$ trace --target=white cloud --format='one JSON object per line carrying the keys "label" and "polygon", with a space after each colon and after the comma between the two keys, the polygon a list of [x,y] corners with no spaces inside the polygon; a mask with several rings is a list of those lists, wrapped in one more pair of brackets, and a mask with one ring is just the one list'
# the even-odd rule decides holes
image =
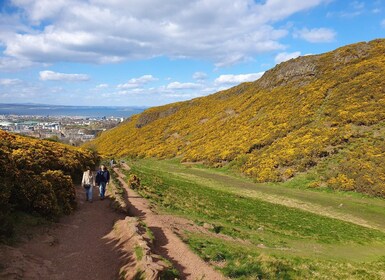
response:
{"label": "white cloud", "polygon": [[184,90],[193,89],[197,89],[201,87],[201,84],[193,83],[186,83],[176,82],[172,82],[167,85],[166,88],[172,90]]}
{"label": "white cloud", "polygon": [[[365,2],[363,1],[350,1],[348,6],[345,10],[339,11],[328,12],[327,15],[328,17],[332,17],[336,16],[342,18],[348,18],[350,19],[361,15],[366,11],[365,6]],[[374,8],[371,12],[376,13],[380,10],[378,8]],[[380,3],[373,3],[376,5],[383,5]]]}
{"label": "white cloud", "polygon": [[35,64],[28,60],[24,59],[15,58],[7,57],[0,57],[0,71],[5,72],[14,72],[20,70],[20,69],[32,66]]}
{"label": "white cloud", "polygon": [[268,18],[270,21],[283,19],[299,11],[307,10],[320,4],[329,2],[329,0],[309,0],[305,1],[301,0],[293,0],[289,1],[281,0],[267,0],[265,4],[260,6],[260,10],[263,14],[263,16]]}
{"label": "white cloud", "polygon": [[0,79],[0,86],[10,86],[14,85],[19,84],[22,82],[20,79]]}
{"label": "white cloud", "polygon": [[238,84],[240,83],[254,81],[260,78],[264,73],[265,72],[260,72],[256,73],[244,74],[234,75],[230,74],[226,75],[221,75],[215,80],[215,84],[217,85],[230,84]]}
{"label": "white cloud", "polygon": [[294,33],[294,37],[299,38],[301,38],[309,42],[314,43],[326,42],[330,42],[334,40],[336,36],[336,32],[334,30],[326,28],[314,28],[312,29],[304,28],[300,30],[299,30]]}
{"label": "white cloud", "polygon": [[282,52],[276,55],[275,60],[276,63],[278,64],[285,61],[295,58],[299,57],[301,54],[302,53],[298,51],[296,52],[289,53],[285,52]]}
{"label": "white cloud", "polygon": [[[249,60],[257,55],[265,52],[284,49],[279,40],[288,34],[288,30],[274,28],[272,24],[301,11],[309,9],[329,0],[269,0],[265,1],[237,0],[213,0],[209,1],[195,0],[188,1],[174,0],[165,1],[160,5],[158,0],[131,0],[129,6],[125,0],[104,1],[100,0],[87,1],[75,0],[13,0],[14,10],[20,18],[20,22],[26,21],[35,26],[42,25],[41,29],[27,30],[23,32],[13,31],[2,38],[5,48],[4,53],[11,57],[26,59],[34,62],[49,63],[61,61],[72,62],[105,63],[117,62],[128,59],[139,59],[163,56],[174,58],[190,58],[209,59],[215,62],[218,67]],[[47,21],[50,25],[44,25]]]}
{"label": "white cloud", "polygon": [[136,88],[144,85],[154,81],[155,81],[159,80],[151,75],[144,75],[138,78],[134,78],[130,79],[127,83],[121,84],[120,84],[116,87],[125,89],[128,88]]}
{"label": "white cloud", "polygon": [[95,87],[99,89],[104,89],[109,87],[109,85],[105,83],[101,84],[100,84]]}
{"label": "white cloud", "polygon": [[383,28],[385,28],[385,19],[380,22],[382,23],[380,23]]}
{"label": "white cloud", "polygon": [[[142,105],[155,105],[164,104],[172,102],[183,101],[189,99],[208,95],[223,90],[240,83],[250,81],[254,81],[261,77],[264,72],[253,73],[238,75],[221,75],[214,81],[210,79],[200,80],[196,83],[192,82],[184,82],[176,81],[158,85],[151,87],[147,86],[131,87],[123,87],[118,85],[114,86],[110,85],[107,91],[96,91],[99,96],[106,97],[115,103],[122,102],[122,100],[136,100]],[[136,82],[139,80],[144,81],[143,76],[138,78],[132,79],[129,81]]]}
{"label": "white cloud", "polygon": [[354,1],[350,3],[350,6],[355,10],[363,10],[365,7],[365,3],[363,2],[358,1]]}
{"label": "white cloud", "polygon": [[40,80],[45,81],[87,81],[90,79],[88,75],[84,74],[69,74],[61,73],[50,71],[46,70],[48,71],[40,71]]}
{"label": "white cloud", "polygon": [[195,72],[192,77],[193,77],[194,80],[202,81],[206,79],[207,79],[208,75],[204,72]]}
{"label": "white cloud", "polygon": [[33,83],[18,79],[0,79],[0,98],[1,102],[8,103],[30,102],[34,100],[48,100],[49,95],[53,94],[52,90]]}

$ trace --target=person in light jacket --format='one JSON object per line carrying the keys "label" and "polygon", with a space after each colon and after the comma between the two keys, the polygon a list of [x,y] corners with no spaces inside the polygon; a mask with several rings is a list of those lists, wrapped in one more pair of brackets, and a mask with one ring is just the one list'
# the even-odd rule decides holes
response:
{"label": "person in light jacket", "polygon": [[108,185],[110,180],[110,176],[109,172],[105,166],[101,164],[100,169],[97,173],[96,178],[96,185],[100,186],[99,187],[99,192],[100,198],[102,201],[105,197],[106,185]]}
{"label": "person in light jacket", "polygon": [[86,169],[87,170],[83,172],[82,184],[81,182],[82,187],[84,187],[86,194],[86,201],[92,202],[93,195],[92,191],[94,186],[95,186],[95,177],[93,173],[90,168],[91,167],[87,167]]}

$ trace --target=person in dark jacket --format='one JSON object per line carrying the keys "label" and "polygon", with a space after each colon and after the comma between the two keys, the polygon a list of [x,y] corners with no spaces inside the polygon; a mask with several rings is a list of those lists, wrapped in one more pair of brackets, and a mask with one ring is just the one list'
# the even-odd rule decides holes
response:
{"label": "person in dark jacket", "polygon": [[99,192],[100,198],[102,201],[105,197],[106,186],[109,184],[110,178],[110,174],[106,167],[103,164],[102,166],[101,164],[100,169],[97,173],[96,178],[96,185],[100,186],[99,187]]}

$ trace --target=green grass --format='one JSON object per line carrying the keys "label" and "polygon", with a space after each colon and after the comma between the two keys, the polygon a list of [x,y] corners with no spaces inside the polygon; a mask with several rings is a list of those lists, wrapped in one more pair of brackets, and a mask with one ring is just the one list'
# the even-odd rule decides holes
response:
{"label": "green grass", "polygon": [[172,263],[168,260],[164,258],[161,258],[164,263],[169,267],[160,273],[159,278],[161,280],[171,280],[180,279],[180,275],[177,269],[173,267]]}
{"label": "green grass", "polygon": [[114,170],[112,168],[110,171],[111,175],[111,179],[113,182],[115,186],[115,194],[122,198],[124,198],[124,189],[121,182],[117,179],[118,177]]}
{"label": "green grass", "polygon": [[136,162],[137,166],[149,172],[159,172],[171,174],[202,184],[207,187],[227,191],[246,196],[258,198],[265,200],[270,196],[278,198],[275,203],[281,198],[286,201],[292,200],[300,204],[309,205],[314,208],[314,212],[318,213],[320,208],[324,210],[340,216],[349,215],[363,220],[369,225],[373,227],[385,230],[385,199],[369,197],[362,194],[351,192],[339,192],[328,190],[319,191],[318,189],[312,189],[307,187],[307,183],[311,180],[305,175],[301,175],[283,184],[257,184],[248,178],[237,174],[236,176],[220,169],[215,169],[211,168],[184,166],[178,163],[176,159],[160,161],[148,159]]}
{"label": "green grass", "polygon": [[306,258],[265,251],[248,246],[243,246],[238,243],[226,241],[216,238],[210,238],[196,234],[188,234],[186,241],[194,251],[204,259],[217,265],[217,269],[230,278],[239,279],[383,279],[384,273],[385,258],[383,257],[373,262],[362,263],[346,262],[337,261],[332,259],[326,259]]}
{"label": "green grass", "polygon": [[138,246],[137,245],[134,249],[135,255],[137,260],[140,261],[141,261],[144,255],[142,247]]}
{"label": "green grass", "polygon": [[143,229],[145,233],[147,238],[148,238],[151,243],[153,243],[155,239],[154,235],[150,228],[148,228],[148,226],[143,221],[139,221],[139,226]]}
{"label": "green grass", "polygon": [[[353,279],[369,278],[378,279],[385,275],[384,263],[385,249],[385,233],[369,227],[382,227],[385,219],[385,202],[382,200],[343,193],[322,192],[280,185],[260,185],[240,176],[232,176],[229,172],[181,165],[176,160],[168,161],[146,160],[134,161],[131,172],[140,177],[142,184],[141,195],[151,200],[160,210],[174,214],[184,216],[201,224],[205,222],[214,225],[215,232],[230,236],[235,241],[223,240],[222,235],[206,236],[200,234],[186,232],[186,242],[207,261],[218,262],[217,267],[227,276],[239,279],[328,279],[322,275],[337,275],[342,279],[350,273],[354,275]],[[358,224],[363,222],[367,227]]]}

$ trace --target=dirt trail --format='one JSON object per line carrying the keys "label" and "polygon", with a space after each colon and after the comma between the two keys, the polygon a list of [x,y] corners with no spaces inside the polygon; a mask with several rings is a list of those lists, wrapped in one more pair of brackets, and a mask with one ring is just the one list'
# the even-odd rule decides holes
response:
{"label": "dirt trail", "polygon": [[[119,230],[113,226],[125,224],[127,216],[112,209],[109,197],[102,201],[98,197],[98,190],[94,187],[93,196],[93,203],[86,202],[84,190],[78,185],[77,190],[78,209],[71,215],[63,217],[60,222],[49,226],[39,227],[30,239],[24,241],[16,247],[0,246],[0,279],[9,280],[23,279],[36,280],[67,280],[71,279],[82,280],[94,279],[99,280],[114,280],[119,279],[119,270],[124,266],[131,272],[137,269],[132,253],[133,248],[123,248],[123,246],[135,246],[128,242],[124,245],[116,239]],[[194,224],[185,219],[168,215],[160,215],[152,212],[147,200],[139,196],[126,185],[123,174],[116,168],[115,170],[127,193],[126,202],[129,214],[144,221],[155,237],[153,252],[171,261],[174,266],[180,273],[180,279],[195,280],[220,280],[225,278],[197,256],[182,241],[178,236],[178,232],[194,228]],[[119,233],[124,235],[124,239],[131,240],[134,233],[125,230]],[[130,168],[124,164],[123,168]]]}
{"label": "dirt trail", "polygon": [[63,217],[60,223],[44,229],[44,233],[38,235],[27,242],[16,248],[6,247],[1,249],[6,262],[6,273],[0,274],[0,279],[13,279],[66,280],[71,279],[84,280],[88,279],[107,280],[117,279],[121,264],[127,262],[120,251],[115,247],[116,243],[107,237],[108,233],[112,230],[114,222],[125,217],[121,214],[115,212],[111,209],[109,199],[99,200],[96,188],[93,193],[94,203],[85,202],[84,190],[78,187],[77,192],[78,208],[73,215]]}
{"label": "dirt trail", "polygon": [[[129,202],[129,214],[138,217],[146,223],[153,233],[155,238],[154,247],[155,245],[154,252],[164,257],[171,261],[181,274],[182,279],[192,280],[203,279],[216,280],[225,279],[223,275],[216,271],[191,251],[189,247],[177,236],[176,232],[185,226],[186,228],[191,226],[190,222],[186,220],[168,215],[162,215],[154,213],[151,209],[147,200],[139,196],[136,192],[129,188],[127,184],[123,178],[125,177],[118,168],[113,169],[119,175],[118,179],[122,184],[126,190]],[[126,166],[122,167],[126,169],[130,167]]]}

